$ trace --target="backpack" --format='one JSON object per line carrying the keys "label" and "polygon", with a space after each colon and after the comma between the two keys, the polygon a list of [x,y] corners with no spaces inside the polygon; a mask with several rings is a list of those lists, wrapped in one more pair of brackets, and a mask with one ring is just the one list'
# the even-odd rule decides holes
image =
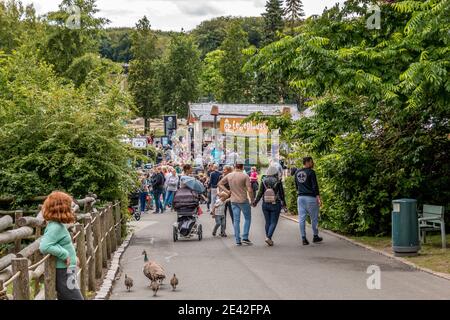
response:
{"label": "backpack", "polygon": [[199,198],[197,194],[193,191],[190,189],[186,187],[177,190],[174,196],[173,203],[173,207],[175,211],[190,212],[195,211],[198,207],[200,203],[199,202]]}
{"label": "backpack", "polygon": [[[277,196],[275,192],[273,187],[268,187],[264,179],[263,183],[266,189],[263,196],[263,201],[266,203],[270,203],[275,204],[277,201]],[[276,187],[276,184],[275,185]]]}

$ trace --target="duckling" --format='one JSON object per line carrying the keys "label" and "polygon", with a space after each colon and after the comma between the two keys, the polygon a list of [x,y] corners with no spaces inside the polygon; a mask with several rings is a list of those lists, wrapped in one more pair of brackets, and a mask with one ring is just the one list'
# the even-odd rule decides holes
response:
{"label": "duckling", "polygon": [[177,286],[178,286],[179,282],[179,281],[175,274],[174,274],[172,279],[171,279],[170,283],[173,289],[173,291],[175,291]]}
{"label": "duckling", "polygon": [[125,280],[124,282],[128,292],[130,292],[132,287],[133,287],[133,279],[129,277],[125,274]]}
{"label": "duckling", "polygon": [[156,297],[157,295],[157,293],[160,287],[160,285],[158,281],[152,281],[151,284],[151,289],[153,290],[154,294],[153,296]]}

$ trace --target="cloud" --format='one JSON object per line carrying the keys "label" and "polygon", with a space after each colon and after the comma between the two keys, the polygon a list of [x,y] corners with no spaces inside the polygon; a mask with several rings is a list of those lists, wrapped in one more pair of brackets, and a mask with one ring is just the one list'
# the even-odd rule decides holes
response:
{"label": "cloud", "polygon": [[214,15],[221,15],[221,14],[225,13],[225,11],[220,9],[213,5],[207,3],[195,2],[176,1],[175,3],[176,5],[183,14],[186,14],[192,16],[200,17]]}

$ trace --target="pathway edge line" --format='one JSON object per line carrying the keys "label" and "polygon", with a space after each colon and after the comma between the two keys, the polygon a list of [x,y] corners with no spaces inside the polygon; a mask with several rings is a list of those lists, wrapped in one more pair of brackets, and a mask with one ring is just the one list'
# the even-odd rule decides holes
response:
{"label": "pathway edge line", "polygon": [[129,244],[131,239],[135,232],[130,232],[123,241],[120,247],[113,253],[113,257],[109,268],[101,285],[99,290],[96,293],[96,297],[92,300],[109,300],[117,275],[120,269],[120,261],[122,256]]}
{"label": "pathway edge line", "polygon": [[[367,245],[354,240],[342,235],[336,233],[327,229],[319,228],[321,232],[335,237],[348,242],[354,245],[364,248],[368,250],[398,261],[420,271],[425,272],[444,279],[450,281],[450,274],[439,273],[427,268],[421,267],[405,259],[386,252]],[[298,223],[299,223],[299,220],[293,217],[282,214],[281,216],[285,219]]]}

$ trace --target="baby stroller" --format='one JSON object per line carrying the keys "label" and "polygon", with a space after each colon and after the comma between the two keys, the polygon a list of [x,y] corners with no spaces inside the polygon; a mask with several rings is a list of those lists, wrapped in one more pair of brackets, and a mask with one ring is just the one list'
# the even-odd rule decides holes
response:
{"label": "baby stroller", "polygon": [[130,193],[129,196],[129,201],[128,210],[130,214],[131,215],[137,220],[135,221],[139,221],[141,217],[139,209],[139,191],[138,191]]}
{"label": "baby stroller", "polygon": [[202,231],[202,226],[199,220],[199,211],[200,207],[199,202],[199,195],[194,191],[186,187],[182,187],[175,194],[173,202],[173,207],[177,215],[177,221],[173,225],[173,240],[175,242],[182,238],[189,239],[196,236],[200,242],[203,236]]}

